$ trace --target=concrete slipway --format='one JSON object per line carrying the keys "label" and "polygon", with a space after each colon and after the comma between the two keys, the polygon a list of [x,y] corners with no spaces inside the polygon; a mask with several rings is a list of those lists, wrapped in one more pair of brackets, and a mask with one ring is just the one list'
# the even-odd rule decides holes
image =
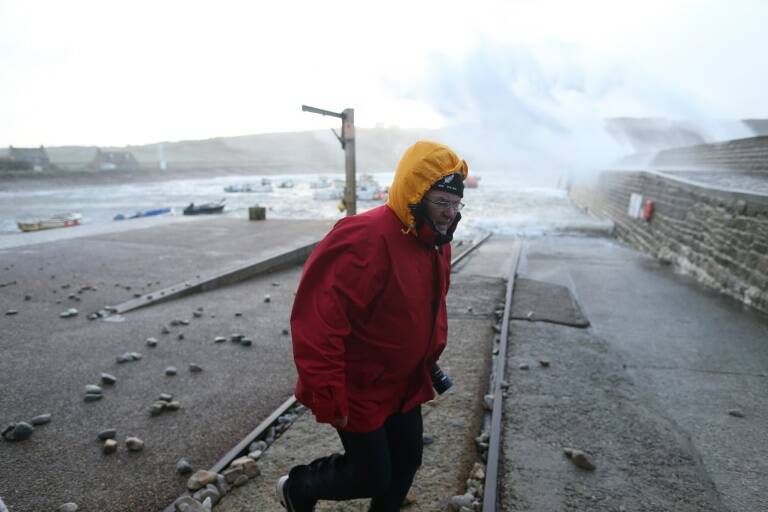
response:
{"label": "concrete slipway", "polygon": [[[87,321],[84,314],[212,274],[313,242],[329,228],[329,222],[206,220],[8,248],[0,251],[0,311],[19,310],[17,315],[0,317],[0,385],[0,425],[52,412],[52,423],[38,428],[30,440],[20,443],[0,442],[0,495],[12,511],[52,510],[65,501],[79,502],[82,510],[161,510],[183,489],[184,479],[173,474],[176,460],[186,455],[196,467],[209,467],[291,393],[295,377],[288,339],[283,334],[301,268],[296,266],[236,284],[125,313],[123,322]],[[693,510],[764,511],[767,463],[768,322],[676,275],[652,260],[606,239],[553,237],[527,241],[518,275],[568,286],[593,325],[584,330],[536,322],[511,322],[503,475],[500,488],[503,510]],[[459,494],[474,457],[473,439],[480,427],[495,309],[502,297],[511,240],[491,239],[456,270],[449,302],[450,336],[444,364],[456,383],[454,391],[426,407],[426,432],[434,438],[414,486],[412,510],[439,510],[451,494]],[[262,475],[226,497],[218,507],[224,512],[280,509],[273,496],[274,478],[295,463],[336,448],[334,432],[314,425],[310,415],[305,415],[262,456]],[[144,452],[102,456],[94,434],[110,426],[118,429],[118,440],[136,434],[147,443]],[[594,473],[579,473],[559,452],[565,443],[587,451],[599,467]],[[119,377],[100,402],[82,402],[83,385],[97,382],[103,370]],[[160,392],[172,393],[183,403],[180,411],[150,418],[147,409]],[[252,348],[212,343],[213,336],[240,332],[254,339]],[[140,351],[143,359],[118,366],[114,357],[125,351]],[[321,510],[366,510],[361,502],[345,505],[324,504]],[[159,330],[176,318],[189,321],[163,336]],[[78,317],[62,320],[57,314],[72,306],[82,311]],[[158,348],[148,349],[143,341],[151,335],[159,339]],[[163,370],[173,364],[180,370],[176,377],[165,377]],[[186,368],[193,361],[205,369],[193,375]],[[546,370],[534,364],[542,356],[552,361]],[[741,409],[745,417],[729,416],[728,409]],[[520,362],[534,362],[530,370],[519,370]]]}

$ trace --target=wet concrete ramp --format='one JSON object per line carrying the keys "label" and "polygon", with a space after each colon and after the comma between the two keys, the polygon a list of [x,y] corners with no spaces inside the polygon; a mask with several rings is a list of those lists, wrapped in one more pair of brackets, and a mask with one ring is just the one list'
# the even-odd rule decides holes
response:
{"label": "wet concrete ramp", "polygon": [[515,286],[512,304],[511,319],[547,322],[581,328],[587,328],[590,324],[570,290],[564,286],[537,280],[518,278],[515,282]]}

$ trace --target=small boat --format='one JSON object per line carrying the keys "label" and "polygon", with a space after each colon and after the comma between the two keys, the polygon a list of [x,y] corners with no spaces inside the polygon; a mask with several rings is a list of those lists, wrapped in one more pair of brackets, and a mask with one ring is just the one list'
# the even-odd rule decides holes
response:
{"label": "small boat", "polygon": [[326,177],[322,176],[316,181],[314,181],[310,183],[310,188],[315,189],[330,188],[332,185],[331,181]]}
{"label": "small boat", "polygon": [[224,208],[224,200],[217,203],[210,202],[197,205],[191,203],[183,209],[183,214],[186,215],[213,214],[222,213]]}
{"label": "small boat", "polygon": [[164,215],[172,212],[172,208],[159,208],[151,210],[143,211],[139,211],[132,215],[126,216],[122,214],[117,214],[113,220],[122,220]]}
{"label": "small boat", "polygon": [[82,217],[81,213],[65,213],[51,216],[46,218],[38,219],[31,219],[17,220],[18,228],[23,232],[27,232],[67,227],[71,227],[79,225]]}
{"label": "small boat", "polygon": [[235,193],[243,193],[266,192],[272,192],[273,188],[270,180],[266,178],[261,180],[260,184],[249,184],[231,185],[224,187],[224,192]]}

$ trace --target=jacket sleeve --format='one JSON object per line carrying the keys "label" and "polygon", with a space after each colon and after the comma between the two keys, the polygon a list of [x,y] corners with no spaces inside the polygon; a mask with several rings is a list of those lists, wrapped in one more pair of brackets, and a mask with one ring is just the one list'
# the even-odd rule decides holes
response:
{"label": "jacket sleeve", "polygon": [[345,343],[352,330],[354,319],[363,317],[385,285],[390,262],[384,246],[360,219],[342,219],[315,249],[307,261],[295,299],[291,319],[294,360],[299,376],[296,392],[297,399],[311,409],[319,422],[329,423],[338,418],[349,416],[345,368]]}

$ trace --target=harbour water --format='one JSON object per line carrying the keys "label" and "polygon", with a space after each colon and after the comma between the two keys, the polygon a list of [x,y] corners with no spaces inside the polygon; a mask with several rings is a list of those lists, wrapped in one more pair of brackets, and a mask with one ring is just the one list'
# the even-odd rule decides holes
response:
{"label": "harbour water", "polygon": [[[253,176],[231,176],[91,186],[51,186],[42,181],[37,189],[0,190],[0,247],[24,245],[33,233],[21,233],[16,224],[16,219],[42,217],[65,212],[78,212],[82,214],[82,226],[55,230],[47,238],[54,239],[82,234],[108,232],[192,219],[182,217],[182,209],[190,203],[198,204],[226,199],[224,215],[237,218],[248,218],[248,207],[257,205],[267,207],[267,219],[337,219],[344,215],[338,208],[338,200],[314,200],[311,184],[320,178],[320,174],[274,174]],[[538,236],[565,234],[591,233],[608,230],[607,223],[582,212],[571,203],[565,190],[549,183],[513,176],[509,173],[488,171],[481,174],[479,187],[465,190],[463,218],[456,235],[469,238],[490,231],[503,235]],[[223,187],[248,183],[259,184],[263,178],[269,178],[274,186],[272,192],[226,193]],[[137,212],[165,207],[174,209],[170,216],[118,221],[113,220],[117,214],[129,216]],[[384,187],[392,181],[393,173],[372,173],[373,178]],[[358,212],[380,205],[382,201],[359,201]],[[291,188],[279,188],[278,184],[289,179],[295,185]],[[330,179],[343,179],[343,174],[323,174]]]}

